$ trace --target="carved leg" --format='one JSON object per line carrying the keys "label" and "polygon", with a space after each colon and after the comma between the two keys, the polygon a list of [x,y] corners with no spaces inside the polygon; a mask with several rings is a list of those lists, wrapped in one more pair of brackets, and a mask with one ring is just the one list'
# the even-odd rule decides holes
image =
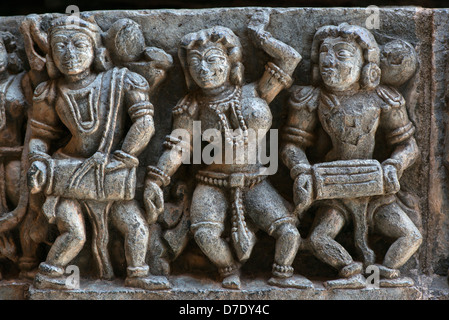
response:
{"label": "carved leg", "polygon": [[366,286],[366,280],[361,274],[363,269],[361,263],[355,263],[350,255],[343,246],[334,240],[345,224],[345,219],[342,213],[336,209],[328,207],[324,207],[319,209],[316,216],[312,233],[310,236],[310,245],[313,252],[317,258],[339,270],[339,275],[343,278],[325,282],[326,288],[362,288]]}
{"label": "carved leg", "polygon": [[224,222],[228,206],[224,191],[215,187],[203,185],[199,184],[195,190],[192,198],[191,213],[191,219],[192,223],[191,228],[196,242],[205,255],[217,266],[222,277],[224,278],[222,283],[223,287],[234,289],[240,289],[239,266],[234,259],[231,248],[228,243],[221,237],[224,230]]}
{"label": "carved leg", "polygon": [[299,232],[295,226],[296,220],[290,213],[285,206],[282,198],[277,192],[267,181],[263,181],[246,192],[245,199],[245,207],[247,208],[248,214],[256,225],[276,239],[275,252],[273,268],[273,277],[269,279],[268,283],[272,285],[283,287],[290,287],[304,289],[313,288],[312,282],[301,275],[293,275],[293,269],[292,264],[298,251],[301,239]]}
{"label": "carved leg", "polygon": [[76,200],[66,199],[60,199],[56,209],[56,224],[60,233],[50,250],[47,256],[46,262],[40,264],[34,283],[37,288],[70,289],[65,283],[64,270],[67,265],[76,257],[83,247],[86,240],[85,226],[81,208],[79,204]]}
{"label": "carved leg", "polygon": [[383,265],[379,266],[382,279],[380,285],[392,287],[403,286],[409,286],[413,285],[413,281],[406,277],[400,278],[399,268],[404,265],[417,250],[422,242],[422,237],[419,231],[407,215],[396,203],[393,203],[382,207],[376,211],[373,217],[375,229],[375,231],[383,235],[396,239],[396,240],[389,248],[384,258]]}
{"label": "carved leg", "polygon": [[166,289],[170,287],[168,280],[165,276],[155,276],[149,275],[149,268],[145,261],[148,245],[149,229],[143,217],[142,211],[135,201],[122,201],[114,203],[111,209],[111,220],[115,227],[123,234],[124,238],[125,253],[126,259],[128,265],[127,270],[128,275],[125,281],[125,285],[150,290]]}
{"label": "carved leg", "polygon": [[28,209],[23,221],[20,226],[19,233],[20,231],[20,240],[22,251],[22,256],[19,260],[20,277],[32,279],[36,276],[37,268],[39,263],[37,255],[37,251],[39,244],[47,242],[48,228],[48,222],[44,216],[40,211],[45,197],[40,193],[38,194],[30,195]]}

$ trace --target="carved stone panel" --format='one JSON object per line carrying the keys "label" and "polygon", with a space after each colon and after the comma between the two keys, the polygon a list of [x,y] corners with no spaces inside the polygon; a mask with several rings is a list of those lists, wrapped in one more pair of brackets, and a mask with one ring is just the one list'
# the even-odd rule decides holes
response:
{"label": "carved stone panel", "polygon": [[364,8],[233,8],[188,10],[96,11],[77,15],[49,14],[0,18],[0,275],[0,298],[14,298],[24,292],[30,299],[245,299],[253,297],[272,299],[445,299],[449,294],[446,278],[449,265],[449,239],[447,182],[447,44],[448,10],[402,7],[377,9],[375,18]]}

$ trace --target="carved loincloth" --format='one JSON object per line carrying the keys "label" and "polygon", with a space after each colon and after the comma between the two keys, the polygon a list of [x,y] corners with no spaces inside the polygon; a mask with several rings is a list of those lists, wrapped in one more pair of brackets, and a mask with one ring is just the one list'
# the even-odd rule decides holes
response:
{"label": "carved loincloth", "polygon": [[[217,172],[205,171],[199,171],[196,177],[198,182],[203,184],[229,189],[231,197],[232,216],[231,218],[232,224],[231,235],[234,248],[239,259],[241,261],[248,259],[256,240],[254,232],[247,227],[245,219],[245,209],[243,205],[243,195],[244,191],[250,189],[255,185],[263,181],[267,176],[260,173],[240,173],[226,174]],[[195,228],[194,224],[191,228]]]}

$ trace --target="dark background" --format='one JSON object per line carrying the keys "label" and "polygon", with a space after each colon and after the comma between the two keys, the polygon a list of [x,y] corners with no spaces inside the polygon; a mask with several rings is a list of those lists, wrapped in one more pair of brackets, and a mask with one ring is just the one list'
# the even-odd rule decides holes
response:
{"label": "dark background", "polygon": [[129,9],[161,9],[165,8],[178,9],[182,8],[189,9],[220,7],[239,7],[254,6],[277,7],[366,7],[370,5],[387,6],[420,6],[430,8],[436,8],[449,7],[448,0],[377,0],[364,0],[360,1],[350,0],[268,0],[264,1],[244,0],[140,0],[17,0],[13,1],[9,0],[2,0],[0,7],[0,16],[25,15],[32,13],[49,13],[58,12],[63,13],[68,5],[77,5],[81,11],[104,10]]}

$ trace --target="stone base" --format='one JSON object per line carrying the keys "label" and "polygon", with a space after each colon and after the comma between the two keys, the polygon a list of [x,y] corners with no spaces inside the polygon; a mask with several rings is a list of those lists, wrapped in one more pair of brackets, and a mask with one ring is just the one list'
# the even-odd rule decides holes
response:
{"label": "stone base", "polygon": [[28,291],[31,284],[30,282],[12,281],[0,281],[0,300],[22,300],[27,299]]}
{"label": "stone base", "polygon": [[140,289],[125,287],[123,280],[105,281],[82,280],[79,290],[41,290],[34,288],[30,282],[18,281],[0,281],[0,300],[22,300],[26,299],[37,300],[449,300],[449,285],[446,277],[421,277],[415,281],[415,286],[406,288],[388,288],[353,290],[328,290],[324,288],[321,281],[313,281],[314,289],[306,290],[279,288],[268,285],[265,280],[242,280],[241,290],[232,290],[222,288],[219,282],[215,282],[210,279],[203,280],[187,276],[171,276],[169,279],[172,286],[171,290],[160,290],[148,291]]}
{"label": "stone base", "polygon": [[31,286],[29,292],[29,299],[36,300],[418,300],[423,299],[423,293],[418,287],[398,288],[389,288],[354,290],[326,290],[320,281],[314,281],[315,289],[305,290],[279,288],[268,285],[265,280],[242,280],[241,290],[235,290],[225,289],[217,282],[201,280],[187,276],[173,276],[169,279],[172,286],[171,290],[148,291],[133,288],[125,287],[123,281],[81,281],[80,289],[63,291],[51,290],[40,290]]}

